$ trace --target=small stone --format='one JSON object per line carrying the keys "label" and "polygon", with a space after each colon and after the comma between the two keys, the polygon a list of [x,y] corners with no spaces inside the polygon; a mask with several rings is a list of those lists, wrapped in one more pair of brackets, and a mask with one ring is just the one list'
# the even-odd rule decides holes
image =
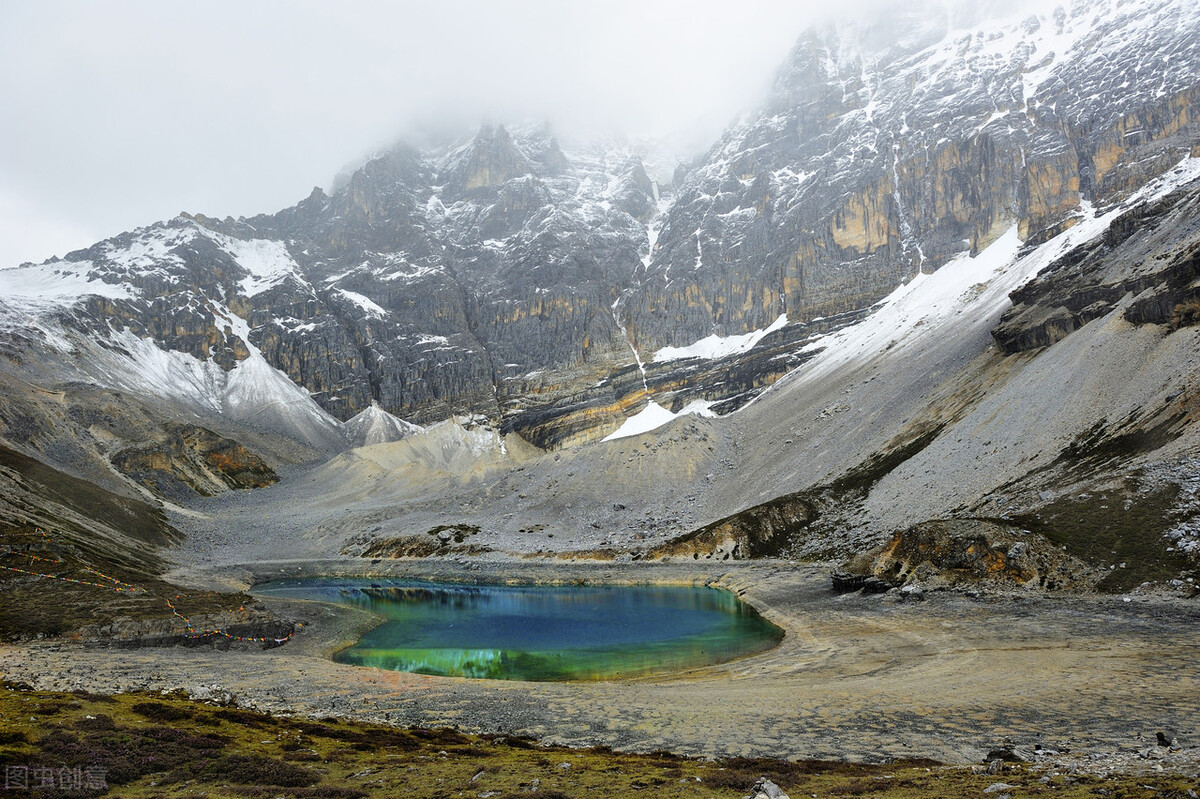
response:
{"label": "small stone", "polygon": [[984,793],[988,794],[1002,792],[1017,787],[1017,786],[1001,782],[997,782],[984,789]]}
{"label": "small stone", "polygon": [[765,777],[761,777],[753,786],[749,795],[744,799],[790,799],[786,793],[777,785]]}

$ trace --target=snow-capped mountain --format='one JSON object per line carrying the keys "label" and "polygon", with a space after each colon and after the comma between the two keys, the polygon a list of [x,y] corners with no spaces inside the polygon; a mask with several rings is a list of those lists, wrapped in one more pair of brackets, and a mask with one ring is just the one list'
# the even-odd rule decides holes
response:
{"label": "snow-capped mountain", "polygon": [[962,252],[978,253],[1016,223],[1022,242],[1043,241],[1078,221],[1083,200],[1103,209],[1179,161],[1195,141],[1194,109],[1200,65],[1200,18],[1193,3],[1164,0],[1125,3],[1081,0],[1036,15],[974,20],[964,27],[938,3],[918,3],[869,23],[812,31],[798,41],[765,109],[733,126],[680,185],[636,291],[625,305],[630,333],[641,348],[651,349],[712,333],[738,334],[765,327],[782,314],[796,323],[869,306],[920,271],[932,272]]}
{"label": "snow-capped mountain", "polygon": [[[1055,344],[1098,320],[1132,326],[1131,337],[1189,329],[1197,322],[1194,258],[1187,248],[1200,143],[1200,18],[1191,0],[1080,0],[1042,13],[1009,18],[994,4],[949,14],[936,2],[898,9],[869,22],[810,31],[799,39],[765,107],[739,121],[667,186],[652,181],[632,146],[560,144],[544,127],[484,126],[472,137],[425,151],[400,144],[370,160],[328,193],[320,189],[279,213],[235,220],[185,214],[44,263],[0,269],[0,370],[9,392],[0,433],[28,454],[109,467],[128,442],[115,393],[140,415],[170,426],[177,415],[294,463],[355,445],[407,443],[395,451],[485,444],[491,466],[522,439],[553,455],[608,438],[607,448],[663,425],[742,431],[771,457],[719,449],[710,437],[685,478],[707,480],[702,517],[670,504],[672,519],[701,522],[903,454],[968,416],[971,406]],[[809,452],[833,432],[810,432],[801,476],[772,426],[807,431],[812,420],[831,420],[841,443]],[[1053,429],[1063,447],[1106,419],[1090,404],[1083,415]],[[952,505],[921,507],[931,515],[969,506],[997,487],[984,480]],[[748,479],[724,489],[715,476],[736,461]],[[428,431],[453,418],[470,419],[469,436]],[[923,385],[944,404],[922,407],[904,393]],[[112,420],[100,422],[71,404],[102,403]],[[836,398],[821,388],[860,373]],[[1167,218],[1180,237],[1151,234]],[[861,419],[850,411],[860,400],[874,415]],[[954,356],[929,360],[954,340]],[[387,446],[371,462],[393,462]],[[883,400],[885,382],[901,394]]]}
{"label": "snow-capped mountain", "polygon": [[[1044,241],[1081,219],[1081,202],[1106,208],[1179,160],[1195,139],[1191,114],[1200,72],[1200,17],[1182,0],[1091,1],[1024,17],[954,16],[926,3],[867,23],[813,31],[800,38],[765,108],[734,126],[674,187],[657,186],[628,147],[563,150],[546,129],[485,126],[471,139],[430,153],[399,146],[367,162],[330,196],[320,191],[278,214],[239,220],[186,216],[120,236],[55,262],[0,272],[7,330],[48,330],[47,317],[104,342],[124,332],[228,371],[253,352],[304,389],[325,412],[343,421],[372,406],[423,425],[461,413],[481,413],[544,448],[603,437],[653,397],[673,411],[701,399],[728,413],[803,360],[796,354],[809,339],[855,319],[916,273],[934,271],[963,252],[977,253],[1016,224],[1022,242]],[[759,347],[704,347],[750,334]]]}
{"label": "snow-capped mountain", "polygon": [[[645,224],[656,211],[657,190],[634,153],[613,147],[564,156],[553,138],[534,128],[512,136],[502,127],[485,127],[474,138],[443,153],[418,153],[402,146],[371,160],[331,197],[318,190],[298,205],[270,217],[220,221],[187,215],[111,239],[57,261],[5,270],[0,296],[9,332],[29,331],[46,345],[75,329],[103,344],[129,334],[227,371],[259,353],[332,415],[345,420],[377,403],[397,416],[429,423],[460,413],[482,413],[497,422],[530,394],[569,391],[584,373],[593,384],[608,364],[630,359],[629,347],[613,318],[611,307],[647,249]],[[158,394],[163,388],[149,382],[146,391]]]}

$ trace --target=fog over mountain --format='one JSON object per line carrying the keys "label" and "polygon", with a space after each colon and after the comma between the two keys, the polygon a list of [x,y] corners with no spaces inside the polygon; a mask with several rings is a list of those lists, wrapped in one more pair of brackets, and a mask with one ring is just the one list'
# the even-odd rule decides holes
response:
{"label": "fog over mountain", "polygon": [[[0,264],[38,260],[183,210],[224,216],[264,212],[290,204],[318,184],[328,189],[335,173],[402,138],[470,132],[483,121],[549,120],[562,135],[611,131],[634,137],[661,137],[688,157],[704,149],[736,113],[759,102],[798,31],[827,13],[827,3],[758,0],[733,7],[717,2],[496,3],[460,0],[444,3],[215,2],[196,7],[150,2],[0,4],[0,102],[10,123],[0,128]],[[840,4],[841,10],[860,12],[869,3]]]}

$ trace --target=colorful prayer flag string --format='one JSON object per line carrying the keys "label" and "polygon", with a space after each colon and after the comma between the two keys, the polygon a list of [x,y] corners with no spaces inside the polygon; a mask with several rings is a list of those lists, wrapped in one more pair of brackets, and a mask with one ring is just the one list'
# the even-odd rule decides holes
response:
{"label": "colorful prayer flag string", "polygon": [[[51,579],[55,579],[76,584],[102,588],[110,588],[116,591],[132,593],[145,592],[145,588],[139,588],[111,576],[105,574],[96,569],[86,565],[80,565],[83,570],[100,578],[109,581],[111,585],[24,569],[8,566],[0,566],[0,568],[15,572]],[[33,562],[60,564],[66,563],[61,559],[36,555],[7,548],[0,553],[0,555],[5,555],[25,558]],[[39,527],[36,532],[40,534],[49,543],[52,539]]]}
{"label": "colorful prayer flag string", "polygon": [[184,622],[187,630],[186,635],[192,638],[200,638],[212,636],[220,636],[232,641],[267,643],[271,642],[279,644],[288,641],[294,636],[294,632],[290,632],[284,637],[266,637],[239,636],[220,630],[207,630],[197,631],[190,620],[178,611],[170,599],[165,599],[167,604],[173,614]]}

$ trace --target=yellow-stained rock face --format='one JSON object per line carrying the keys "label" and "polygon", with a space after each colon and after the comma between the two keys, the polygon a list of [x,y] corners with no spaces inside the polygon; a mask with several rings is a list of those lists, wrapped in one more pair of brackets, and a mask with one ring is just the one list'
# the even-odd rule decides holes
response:
{"label": "yellow-stained rock face", "polygon": [[1028,240],[1041,231],[1054,225],[1075,212],[1081,201],[1078,163],[1073,154],[1064,152],[1060,157],[1047,161],[1026,164],[1024,180],[1025,193],[1018,234],[1022,240]]}
{"label": "yellow-stained rock face", "polygon": [[245,489],[263,487],[277,482],[278,476],[258,455],[234,441],[220,436],[207,429],[191,425],[180,425],[170,430],[163,441],[119,451],[112,456],[112,463],[120,471],[162,497],[180,497],[194,492],[206,496],[230,489]]}
{"label": "yellow-stained rock face", "polygon": [[833,215],[830,232],[834,242],[841,247],[862,254],[868,254],[893,242],[896,232],[891,224],[892,197],[893,187],[887,182],[881,182],[850,198],[840,211]]}
{"label": "yellow-stained rock face", "polygon": [[[1092,158],[1093,167],[1096,181],[1102,181],[1126,153],[1126,147],[1122,144],[1125,138],[1123,130],[1118,129],[1119,138],[1107,138],[1096,151]],[[1123,121],[1122,128],[1129,118]]]}
{"label": "yellow-stained rock face", "polygon": [[501,176],[499,180],[494,179],[492,171],[487,165],[482,165],[469,174],[464,185],[464,190],[470,190],[482,187],[488,187],[502,183],[505,178]]}
{"label": "yellow-stained rock face", "polygon": [[1115,202],[1135,191],[1147,181],[1173,166],[1187,154],[1195,155],[1195,106],[1200,93],[1200,87],[1195,87],[1144,106],[1120,119],[1112,128],[1089,137],[1095,144],[1091,157],[1093,174],[1090,186],[1094,201],[1100,206]]}

